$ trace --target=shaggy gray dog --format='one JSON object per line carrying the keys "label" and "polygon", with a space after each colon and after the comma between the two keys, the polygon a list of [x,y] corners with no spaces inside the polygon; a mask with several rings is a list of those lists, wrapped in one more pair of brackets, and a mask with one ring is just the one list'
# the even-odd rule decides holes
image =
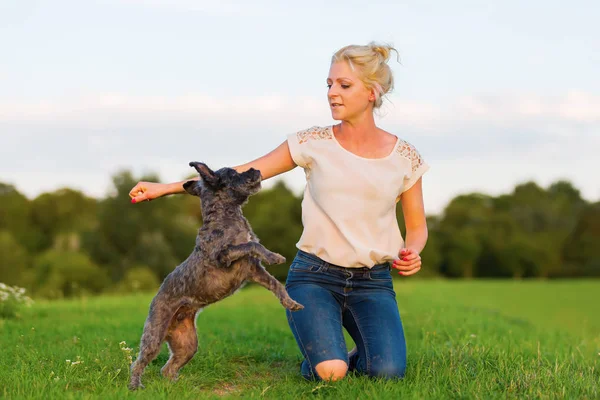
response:
{"label": "shaggy gray dog", "polygon": [[163,341],[167,341],[171,356],[161,371],[163,376],[175,380],[181,367],[191,360],[197,350],[196,316],[203,307],[216,302],[234,293],[246,281],[256,282],[274,293],[285,308],[296,311],[304,307],[291,299],[282,284],[267,272],[260,262],[270,265],[286,262],[284,257],[263,247],[242,214],[242,207],[249,197],[260,190],[261,180],[260,170],[251,169],[241,174],[230,168],[223,168],[214,172],[203,163],[191,162],[192,166],[200,173],[201,181],[190,180],[183,185],[188,193],[201,197],[203,224],[198,233],[195,248],[189,257],[165,278],[157,294],[152,300],[141,339],[139,356],[131,366],[131,377],[129,388],[133,390],[142,387],[141,376],[146,366],[158,355]]}

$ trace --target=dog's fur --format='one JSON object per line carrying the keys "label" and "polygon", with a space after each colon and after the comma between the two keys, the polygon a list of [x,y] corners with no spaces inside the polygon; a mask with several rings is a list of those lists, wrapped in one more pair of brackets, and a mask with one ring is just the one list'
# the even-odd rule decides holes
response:
{"label": "dog's fur", "polygon": [[300,310],[303,306],[291,299],[282,284],[269,274],[260,263],[279,264],[285,262],[284,257],[263,247],[242,214],[242,207],[250,196],[260,190],[261,175],[259,170],[251,169],[241,174],[230,168],[223,168],[215,172],[202,163],[190,162],[200,175],[201,181],[190,180],[183,185],[188,194],[200,196],[204,223],[198,233],[195,249],[188,258],[166,277],[151,303],[141,339],[139,356],[131,366],[130,390],[142,387],[141,376],[146,366],[158,355],[163,341],[167,341],[171,356],[161,371],[165,377],[175,380],[181,367],[191,360],[197,350],[196,316],[203,307],[216,302],[230,295],[242,286],[245,281],[253,281],[272,291],[279,299],[283,306],[293,311]]}

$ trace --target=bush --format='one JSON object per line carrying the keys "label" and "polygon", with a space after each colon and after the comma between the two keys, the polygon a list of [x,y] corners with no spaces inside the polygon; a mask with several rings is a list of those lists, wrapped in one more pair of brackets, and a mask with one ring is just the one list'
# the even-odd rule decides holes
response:
{"label": "bush", "polygon": [[160,284],[160,283],[156,275],[150,268],[143,266],[136,266],[127,271],[123,279],[119,283],[116,288],[116,291],[123,293],[148,292],[157,290]]}
{"label": "bush", "polygon": [[94,293],[99,293],[107,287],[110,283],[106,272],[92,262],[86,254],[78,252],[50,250],[42,254],[35,260],[34,267],[34,273],[35,275],[33,285],[35,295],[50,298],[74,297]]}
{"label": "bush", "polygon": [[0,318],[13,318],[18,316],[19,309],[23,306],[29,306],[34,302],[29,297],[25,296],[25,289],[14,286],[12,287],[0,282]]}

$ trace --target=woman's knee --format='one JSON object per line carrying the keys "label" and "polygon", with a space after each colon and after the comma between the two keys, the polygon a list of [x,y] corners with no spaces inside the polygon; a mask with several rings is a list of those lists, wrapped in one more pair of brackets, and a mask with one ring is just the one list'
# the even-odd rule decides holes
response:
{"label": "woman's knee", "polygon": [[343,360],[333,359],[335,360],[327,360],[320,363],[316,365],[315,369],[317,373],[322,380],[329,381],[333,381],[338,380],[346,376],[348,369],[347,363]]}

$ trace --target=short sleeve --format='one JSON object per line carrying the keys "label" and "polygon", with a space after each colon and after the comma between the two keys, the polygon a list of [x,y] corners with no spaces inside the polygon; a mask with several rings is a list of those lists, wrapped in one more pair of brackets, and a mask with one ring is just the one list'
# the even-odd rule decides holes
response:
{"label": "short sleeve", "polygon": [[410,162],[410,170],[405,176],[403,192],[409,190],[423,175],[423,174],[429,170],[429,166],[415,147],[410,144],[406,142],[401,146],[401,152],[403,156],[407,158]]}
{"label": "short sleeve", "polygon": [[315,155],[316,152],[319,152],[319,146],[315,143],[322,140],[331,139],[332,135],[331,131],[326,127],[313,126],[313,127],[291,134],[287,136],[288,145],[292,159],[299,166],[306,169],[310,167],[311,161]]}
{"label": "short sleeve", "polygon": [[287,139],[288,145],[291,156],[295,164],[303,168],[307,168],[307,161],[304,153],[302,152],[307,148],[301,142],[301,138],[299,135],[300,131],[296,133],[288,134]]}

